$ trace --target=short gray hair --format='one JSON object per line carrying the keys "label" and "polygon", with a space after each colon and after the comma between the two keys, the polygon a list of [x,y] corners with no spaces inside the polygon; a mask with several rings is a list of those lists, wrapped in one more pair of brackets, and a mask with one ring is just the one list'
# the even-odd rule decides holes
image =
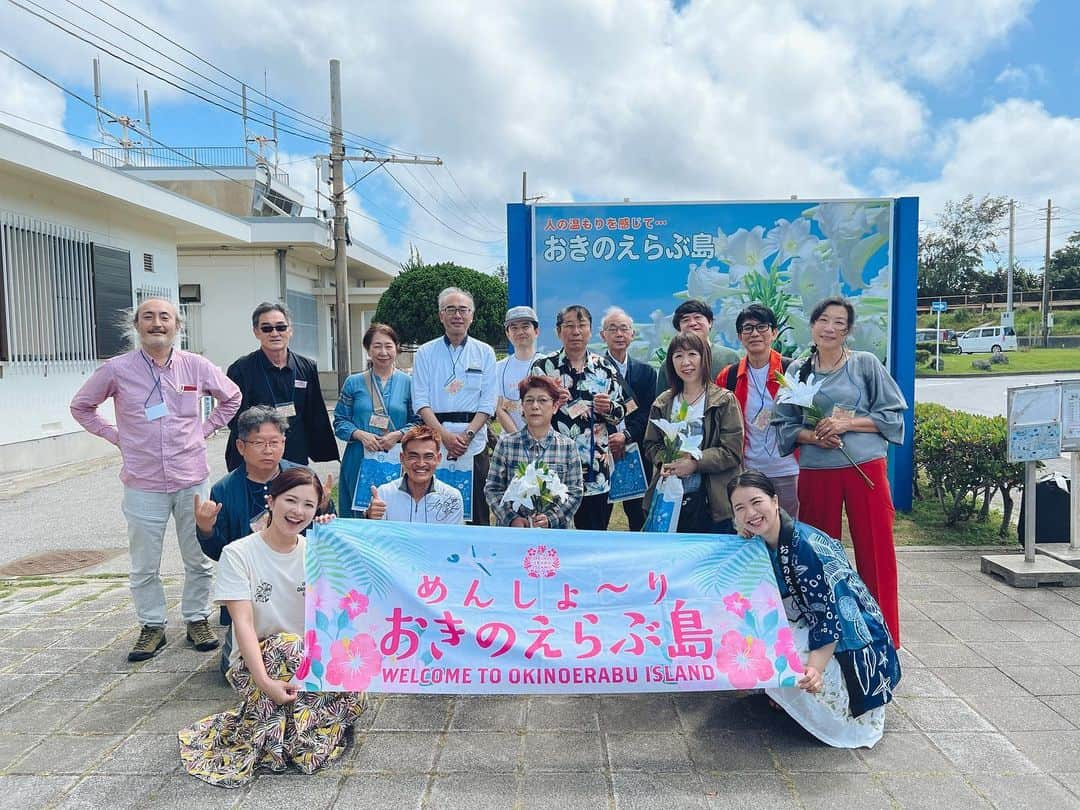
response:
{"label": "short gray hair", "polygon": [[461,295],[468,298],[471,306],[475,311],[475,301],[473,295],[468,291],[455,287],[446,287],[438,294],[437,307],[441,310],[446,299],[452,295]]}
{"label": "short gray hair", "polygon": [[625,310],[620,307],[612,306],[604,311],[601,321],[601,329],[603,329],[611,318],[619,316],[625,317],[631,321],[631,325],[633,325],[633,320]]}
{"label": "short gray hair", "polygon": [[288,419],[279,413],[275,408],[263,405],[253,405],[239,415],[237,422],[237,434],[239,438],[244,439],[265,424],[275,425],[284,437],[289,425]]}

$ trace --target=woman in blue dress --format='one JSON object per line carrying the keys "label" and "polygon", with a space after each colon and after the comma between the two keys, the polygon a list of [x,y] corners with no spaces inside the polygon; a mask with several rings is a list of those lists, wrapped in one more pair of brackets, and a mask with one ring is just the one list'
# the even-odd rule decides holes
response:
{"label": "woman in blue dress", "polygon": [[392,326],[374,322],[364,334],[363,345],[371,361],[371,367],[366,371],[351,375],[345,381],[334,411],[334,430],[337,437],[347,443],[341,466],[339,513],[341,517],[362,517],[362,512],[353,510],[355,491],[365,453],[378,453],[388,451],[400,442],[404,432],[414,418],[411,397],[411,377],[394,367],[401,342]]}
{"label": "woman in blue dress", "polygon": [[901,675],[897,654],[878,605],[849,562],[841,543],[807,524],[794,521],[780,509],[774,486],[765,475],[750,471],[737,476],[727,484],[736,526],[742,537],[762,539],[768,549],[791,628],[792,656],[797,655],[804,671],[795,688],[766,689],[766,694],[808,731],[827,744],[838,747],[872,747],[883,735],[885,704],[890,702]]}

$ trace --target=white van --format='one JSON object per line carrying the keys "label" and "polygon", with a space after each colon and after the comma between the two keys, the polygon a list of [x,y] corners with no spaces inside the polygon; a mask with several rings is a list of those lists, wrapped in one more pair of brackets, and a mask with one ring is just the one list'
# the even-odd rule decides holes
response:
{"label": "white van", "polygon": [[1004,327],[1000,325],[985,324],[968,330],[958,337],[957,344],[961,353],[965,353],[1013,351],[1017,349],[1017,340],[1014,329],[1010,326]]}

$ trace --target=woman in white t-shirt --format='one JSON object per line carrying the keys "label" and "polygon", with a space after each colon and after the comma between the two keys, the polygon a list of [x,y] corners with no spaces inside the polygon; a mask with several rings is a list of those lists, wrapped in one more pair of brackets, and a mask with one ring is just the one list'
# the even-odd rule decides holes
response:
{"label": "woman in white t-shirt", "polygon": [[[313,519],[324,494],[318,477],[306,467],[292,467],[281,472],[269,485],[269,527],[229,544],[223,551],[214,586],[214,600],[227,607],[232,618],[233,648],[226,678],[243,700],[238,708],[205,718],[179,732],[181,758],[188,773],[208,783],[224,787],[237,787],[250,783],[259,767],[280,773],[290,764],[309,774],[340,756],[345,750],[345,733],[364,709],[364,694],[352,692],[300,692],[293,678],[304,660],[304,537],[299,534]],[[315,520],[324,523],[330,515]]]}

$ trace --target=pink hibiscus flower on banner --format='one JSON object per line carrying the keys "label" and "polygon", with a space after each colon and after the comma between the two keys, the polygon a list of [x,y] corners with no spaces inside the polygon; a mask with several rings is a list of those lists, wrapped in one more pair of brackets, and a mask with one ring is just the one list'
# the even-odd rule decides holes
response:
{"label": "pink hibiscus flower on banner", "polygon": [[725,633],[721,640],[720,647],[716,660],[718,670],[727,675],[732,687],[736,689],[752,689],[760,682],[772,679],[775,669],[767,656],[766,644],[760,639],[749,636],[744,636],[735,630]]}
{"label": "pink hibiscus flower on banner", "polygon": [[738,592],[734,592],[724,597],[723,601],[727,610],[736,615],[741,619],[751,607],[751,602]]}
{"label": "pink hibiscus flower on banner", "polygon": [[295,680],[304,680],[310,672],[311,664],[311,659],[309,655],[305,655],[302,660],[295,674]]}
{"label": "pink hibiscus flower on banner", "polygon": [[317,631],[313,630],[306,630],[304,646],[306,656],[317,661],[322,659],[322,650],[318,642]]}
{"label": "pink hibiscus flower on banner", "polygon": [[785,658],[790,669],[796,673],[801,673],[805,670],[798,652],[795,647],[794,642],[794,637],[790,627],[783,627],[778,631],[777,640],[774,646],[774,651],[776,656],[781,656]]}
{"label": "pink hibiscus flower on banner", "polygon": [[351,621],[368,609],[368,598],[354,589],[340,599],[339,604],[339,608],[346,611]]}
{"label": "pink hibiscus flower on banner", "polygon": [[334,641],[330,647],[331,658],[326,670],[325,680],[330,684],[339,685],[346,691],[362,691],[367,688],[373,678],[380,670],[382,659],[374,639],[366,634],[359,634],[351,638]]}
{"label": "pink hibiscus flower on banner", "polygon": [[559,569],[560,563],[557,551],[553,548],[549,548],[543,545],[538,545],[527,550],[523,562],[523,567],[530,578],[547,578],[554,577]]}

